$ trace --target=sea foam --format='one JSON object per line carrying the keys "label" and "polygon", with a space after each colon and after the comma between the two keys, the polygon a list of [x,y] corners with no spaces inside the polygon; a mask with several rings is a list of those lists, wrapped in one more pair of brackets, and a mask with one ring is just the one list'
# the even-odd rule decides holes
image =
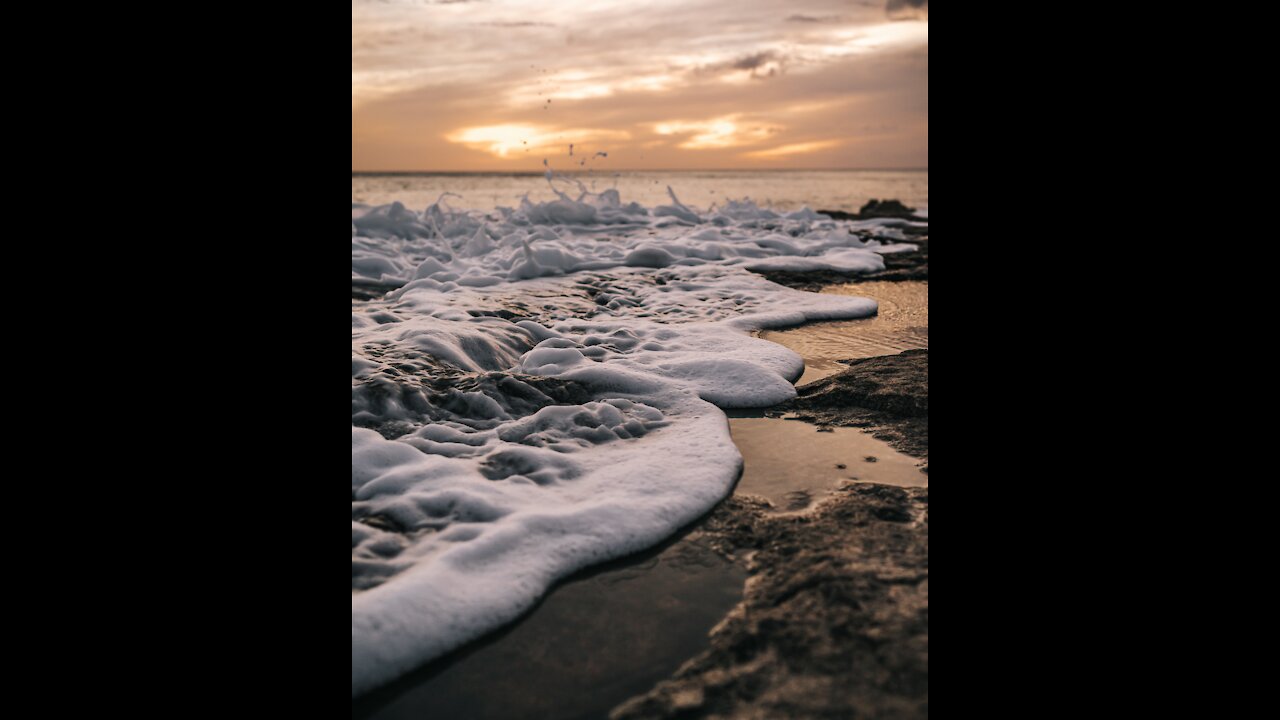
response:
{"label": "sea foam", "polygon": [[730,492],[742,468],[722,408],[766,407],[791,399],[804,362],[790,350],[751,336],[755,331],[810,322],[871,316],[878,308],[873,300],[801,293],[774,284],[751,272],[772,270],[873,272],[884,268],[883,254],[910,249],[899,232],[874,223],[838,222],[808,210],[782,215],[744,201],[703,212],[686,206],[671,192],[671,204],[650,209],[623,202],[616,192],[568,194],[557,189],[558,200],[482,213],[451,211],[446,197],[420,213],[401,206],[352,206],[352,287],[396,288],[381,299],[352,305],[352,696],[357,696],[520,616],[556,581],[578,570],[651,547],[709,510]]}

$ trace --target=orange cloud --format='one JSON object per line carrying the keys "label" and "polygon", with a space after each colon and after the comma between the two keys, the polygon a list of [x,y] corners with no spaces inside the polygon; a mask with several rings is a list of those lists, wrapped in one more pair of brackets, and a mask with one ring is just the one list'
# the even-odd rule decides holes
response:
{"label": "orange cloud", "polygon": [[759,143],[766,140],[784,128],[762,124],[747,125],[742,122],[739,114],[703,121],[690,122],[686,121],[674,121],[655,124],[652,130],[659,136],[688,136],[687,140],[679,144],[680,148],[693,150],[730,148]]}
{"label": "orange cloud", "polygon": [[822,141],[792,144],[770,149],[744,153],[743,158],[770,159],[797,155],[810,154],[837,147],[844,143],[838,140]]}
{"label": "orange cloud", "polygon": [[[608,151],[596,170],[762,167],[793,159],[812,167],[926,167],[928,163],[928,19],[891,22],[883,3],[851,3],[846,0],[805,0],[802,17],[791,0],[727,3],[722,0],[655,0],[640,11],[632,2],[572,3],[562,0],[531,4],[514,0],[447,2],[440,0],[352,0],[352,170],[538,171],[544,158],[560,158],[575,143],[581,152]],[[901,0],[911,8],[924,0]]]}
{"label": "orange cloud", "polygon": [[569,128],[522,124],[508,124],[464,128],[446,136],[447,141],[492,154],[497,157],[506,158],[516,152],[526,150],[538,153],[549,152],[571,144],[585,145],[630,140],[630,134],[623,131]]}

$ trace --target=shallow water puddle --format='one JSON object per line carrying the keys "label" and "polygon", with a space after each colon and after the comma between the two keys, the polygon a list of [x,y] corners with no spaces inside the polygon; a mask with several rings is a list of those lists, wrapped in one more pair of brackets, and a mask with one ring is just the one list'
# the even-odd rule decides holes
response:
{"label": "shallow water puddle", "polygon": [[[621,703],[648,690],[706,648],[708,634],[741,600],[746,573],[708,549],[696,531],[654,553],[621,561],[558,586],[533,612],[508,630],[432,664],[352,703],[352,717],[385,720],[434,717],[504,720],[601,718]],[[844,482],[869,482],[905,486],[927,486],[928,480],[919,461],[858,430],[844,427],[821,433],[811,424],[785,419],[741,416],[729,420],[736,445],[744,456],[745,470],[735,492],[766,497],[781,510],[799,510],[820,501],[823,495]]]}
{"label": "shallow water puddle", "polygon": [[846,482],[862,482],[902,486],[928,486],[928,476],[923,470],[921,461],[901,453],[867,433],[851,428],[835,428],[830,432],[820,432],[811,424],[792,420],[760,417],[734,417],[729,420],[734,440],[744,457],[745,469],[735,493],[763,496],[781,510],[798,510],[820,501],[823,495]]}
{"label": "shallow water puddle", "polygon": [[457,718],[497,720],[603,718],[617,705],[652,688],[705,648],[707,635],[741,599],[747,573],[709,550],[695,532],[654,554],[617,563],[557,587],[531,614],[510,629],[401,679],[352,703],[352,717],[388,719]]}
{"label": "shallow water puddle", "polygon": [[805,358],[806,372],[796,384],[803,385],[841,372],[845,367],[836,361],[896,354],[906,350],[929,348],[928,282],[869,282],[829,287],[822,294],[869,297],[881,303],[878,316],[864,320],[814,323],[792,329],[762,332],[760,338],[788,347]]}

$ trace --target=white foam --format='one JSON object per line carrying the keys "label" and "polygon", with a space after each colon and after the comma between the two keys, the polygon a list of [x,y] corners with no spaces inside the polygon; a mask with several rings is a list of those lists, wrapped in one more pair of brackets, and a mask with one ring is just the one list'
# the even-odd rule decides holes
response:
{"label": "white foam", "polygon": [[904,234],[877,221],[857,223],[837,222],[808,209],[782,216],[748,202],[731,202],[721,209],[701,214],[681,203],[672,191],[672,204],[651,211],[636,204],[623,204],[616,190],[592,194],[583,188],[576,199],[557,189],[558,201],[534,204],[526,198],[518,209],[503,208],[487,219],[476,214],[450,210],[446,198],[417,214],[398,204],[376,208],[352,204],[352,280],[398,285],[425,278],[470,287],[485,287],[511,281],[626,266],[656,268],[717,264],[741,265],[750,269],[820,269],[871,271],[884,268],[879,253],[903,249]]}
{"label": "white foam", "polygon": [[792,398],[804,362],[789,349],[751,337],[752,331],[818,320],[865,317],[877,311],[874,300],[796,292],[769,282],[747,269],[878,271],[884,267],[881,253],[903,249],[890,229],[858,228],[806,210],[784,216],[742,201],[709,212],[689,208],[671,192],[672,204],[652,210],[622,203],[615,191],[594,195],[583,191],[576,199],[558,191],[558,200],[480,214],[451,211],[444,198],[420,214],[399,206],[352,208],[352,283],[402,286],[380,301],[352,307],[352,696],[360,694],[520,616],[556,581],[582,568],[649,548],[710,509],[730,491],[742,465],[720,408],[770,406]]}

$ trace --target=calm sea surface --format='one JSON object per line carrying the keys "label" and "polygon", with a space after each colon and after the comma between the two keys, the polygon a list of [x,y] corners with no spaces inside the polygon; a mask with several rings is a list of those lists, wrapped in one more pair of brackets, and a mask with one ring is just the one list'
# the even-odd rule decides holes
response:
{"label": "calm sea surface", "polygon": [[[928,170],[922,171],[746,171],[597,172],[572,176],[593,191],[618,188],[624,202],[638,202],[647,207],[670,203],[666,190],[669,185],[685,204],[704,209],[728,199],[751,198],[760,204],[782,210],[795,210],[806,206],[816,209],[856,211],[870,199],[898,199],[913,207],[928,209]],[[415,210],[422,210],[448,191],[462,197],[448,199],[451,207],[481,210],[517,206],[526,193],[534,202],[556,199],[541,174],[424,174],[400,175],[352,174],[352,202],[379,205],[398,201]]]}

